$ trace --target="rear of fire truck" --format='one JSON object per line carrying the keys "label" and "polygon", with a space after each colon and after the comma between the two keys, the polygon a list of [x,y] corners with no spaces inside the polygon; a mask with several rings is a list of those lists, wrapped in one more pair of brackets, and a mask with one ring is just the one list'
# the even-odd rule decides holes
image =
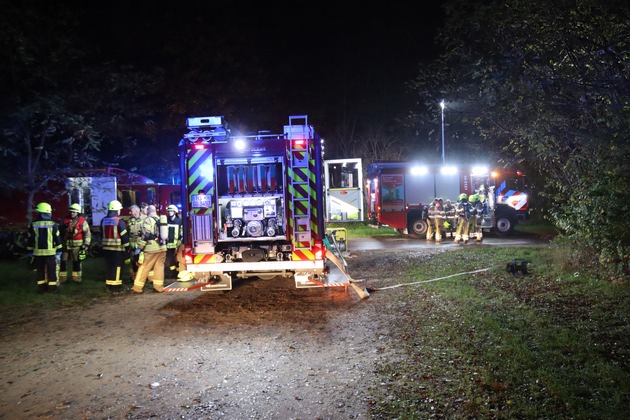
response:
{"label": "rear of fire truck", "polygon": [[168,287],[165,291],[180,291],[198,288],[202,290],[230,290],[236,278],[290,276],[295,277],[296,287],[319,287],[326,284],[326,257],[322,175],[322,148],[320,138],[308,124],[307,115],[289,116],[289,121],[280,135],[261,132],[251,135],[233,135],[223,117],[196,117],[187,119],[188,132],[180,142],[180,160],[183,188],[183,204],[184,243],[182,258],[186,266],[185,274],[190,276]]}

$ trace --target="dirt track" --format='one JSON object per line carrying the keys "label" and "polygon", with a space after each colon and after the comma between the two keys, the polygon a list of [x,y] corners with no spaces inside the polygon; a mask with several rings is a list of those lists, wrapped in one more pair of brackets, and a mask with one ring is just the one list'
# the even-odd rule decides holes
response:
{"label": "dirt track", "polygon": [[[395,292],[375,294],[362,301],[352,289],[295,289],[292,279],[275,278],[270,280],[242,280],[229,292],[150,293],[120,296],[111,301],[97,302],[87,308],[68,308],[49,313],[8,314],[0,331],[0,356],[3,366],[0,387],[0,418],[103,419],[185,418],[268,419],[369,419],[370,389],[379,384],[374,371],[379,361],[399,357],[386,329],[388,314],[392,313]],[[377,285],[380,277],[395,275],[396,261],[378,252],[358,252],[348,261],[354,278],[366,278]],[[434,250],[410,251],[410,258],[426,257]]]}

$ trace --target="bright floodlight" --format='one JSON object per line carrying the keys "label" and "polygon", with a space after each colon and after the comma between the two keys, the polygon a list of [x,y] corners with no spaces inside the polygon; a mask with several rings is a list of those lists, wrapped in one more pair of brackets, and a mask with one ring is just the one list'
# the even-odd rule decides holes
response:
{"label": "bright floodlight", "polygon": [[239,150],[243,150],[245,147],[245,141],[242,139],[237,139],[234,144],[236,149]]}
{"label": "bright floodlight", "polygon": [[411,168],[411,174],[416,175],[423,175],[428,173],[428,168],[425,166],[415,166]]}
{"label": "bright floodlight", "polygon": [[443,166],[441,169],[441,173],[445,175],[453,175],[458,173],[457,168],[454,166]]}

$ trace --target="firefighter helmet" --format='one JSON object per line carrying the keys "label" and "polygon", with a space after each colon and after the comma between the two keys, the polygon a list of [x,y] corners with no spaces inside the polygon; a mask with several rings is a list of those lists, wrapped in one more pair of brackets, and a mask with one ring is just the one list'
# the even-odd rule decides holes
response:
{"label": "firefighter helmet", "polygon": [[74,203],[70,205],[69,210],[71,212],[75,212],[79,213],[81,212],[81,208],[79,204],[78,203]]}
{"label": "firefighter helmet", "polygon": [[467,194],[463,193],[459,195],[458,200],[460,201],[465,200],[469,199],[468,198]]}
{"label": "firefighter helmet", "polygon": [[172,204],[168,206],[166,210],[168,211],[172,211],[177,213],[178,211],[178,207]]}
{"label": "firefighter helmet", "polygon": [[122,205],[118,200],[114,200],[108,203],[108,210],[115,210],[117,211],[122,209]]}
{"label": "firefighter helmet", "polygon": [[470,196],[469,201],[472,202],[480,201],[480,197],[479,194],[474,194]]}
{"label": "firefighter helmet", "polygon": [[52,213],[52,209],[49,203],[42,202],[38,204],[37,203],[36,210],[37,212],[42,213]]}

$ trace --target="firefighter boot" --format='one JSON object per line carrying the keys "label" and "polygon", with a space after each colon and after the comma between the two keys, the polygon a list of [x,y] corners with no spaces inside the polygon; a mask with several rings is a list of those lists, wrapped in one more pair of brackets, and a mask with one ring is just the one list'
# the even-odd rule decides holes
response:
{"label": "firefighter boot", "polygon": [[134,285],[132,288],[132,291],[136,293],[143,293],[143,287],[139,286],[135,284]]}
{"label": "firefighter boot", "polygon": [[467,244],[469,239],[468,235],[463,235],[463,243],[466,244]]}
{"label": "firefighter boot", "polygon": [[478,232],[476,236],[476,242],[482,242],[483,238],[483,234],[480,232]]}
{"label": "firefighter boot", "polygon": [[161,293],[165,290],[164,289],[163,280],[154,280],[153,283],[153,287],[156,292]]}
{"label": "firefighter boot", "polygon": [[438,242],[442,242],[442,236],[440,231],[437,231],[435,237],[435,241]]}
{"label": "firefighter boot", "polygon": [[78,283],[82,282],[82,273],[80,272],[72,272],[72,281]]}
{"label": "firefighter boot", "polygon": [[461,238],[462,237],[458,234],[456,234],[454,239],[454,243],[457,244],[460,242]]}
{"label": "firefighter boot", "polygon": [[65,283],[67,280],[67,271],[60,271],[59,274],[59,282],[61,283]]}

